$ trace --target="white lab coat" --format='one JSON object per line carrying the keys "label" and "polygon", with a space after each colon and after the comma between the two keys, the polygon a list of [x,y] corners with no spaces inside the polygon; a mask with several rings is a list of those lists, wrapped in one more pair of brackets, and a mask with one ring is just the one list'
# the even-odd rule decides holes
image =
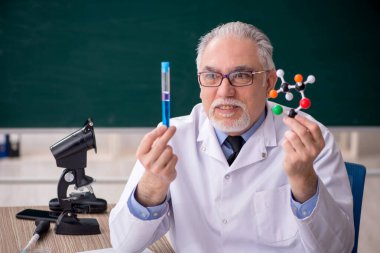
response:
{"label": "white lab coat", "polygon": [[313,164],[319,179],[319,197],[314,211],[306,219],[298,219],[290,208],[291,192],[287,177],[283,170],[283,150],[280,143],[287,128],[282,121],[282,117],[273,115],[271,109],[274,103],[268,102],[268,114],[264,122],[244,145],[234,163],[229,167],[216,137],[214,130],[204,112],[201,104],[196,105],[190,115],[172,119],[170,123],[178,128],[170,143],[178,157],[177,176],[170,186],[171,201],[167,206],[167,214],[155,220],[145,221],[138,219],[130,213],[127,202],[131,192],[137,184],[144,171],[142,164],[137,162],[119,201],[111,212],[110,219],[111,242],[114,248],[124,252],[140,252],[168,231],[175,251],[182,253],[196,253],[205,252],[209,253],[284,252],[316,252],[320,253],[335,252],[350,252],[354,242],[353,203],[349,182],[341,155],[331,133],[321,124],[322,133],[327,144]]}

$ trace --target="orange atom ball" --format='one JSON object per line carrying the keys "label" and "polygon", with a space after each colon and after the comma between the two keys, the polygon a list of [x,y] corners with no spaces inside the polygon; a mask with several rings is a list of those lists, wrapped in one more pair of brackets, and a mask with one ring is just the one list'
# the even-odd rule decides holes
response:
{"label": "orange atom ball", "polygon": [[275,90],[271,90],[269,93],[269,97],[272,98],[277,98],[278,94],[279,93]]}
{"label": "orange atom ball", "polygon": [[298,83],[298,82],[302,82],[303,78],[304,77],[300,74],[296,74],[294,77],[294,81]]}

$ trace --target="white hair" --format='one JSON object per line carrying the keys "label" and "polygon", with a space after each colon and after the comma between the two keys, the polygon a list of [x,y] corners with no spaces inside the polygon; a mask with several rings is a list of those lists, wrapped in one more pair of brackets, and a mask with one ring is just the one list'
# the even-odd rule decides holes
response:
{"label": "white hair", "polygon": [[264,66],[265,70],[270,70],[275,68],[275,66],[272,58],[273,56],[273,47],[269,39],[261,30],[256,27],[252,25],[237,21],[238,22],[231,22],[224,24],[220,25],[212,30],[208,33],[199,39],[199,43],[197,49],[197,55],[196,62],[198,70],[200,65],[200,60],[203,53],[208,44],[215,38],[224,37],[230,36],[240,38],[246,38],[250,39],[255,42],[258,47],[258,53],[260,62]]}

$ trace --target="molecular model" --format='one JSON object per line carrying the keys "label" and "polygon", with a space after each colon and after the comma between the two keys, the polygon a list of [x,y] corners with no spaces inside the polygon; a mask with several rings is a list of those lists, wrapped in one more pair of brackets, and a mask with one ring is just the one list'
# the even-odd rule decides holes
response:
{"label": "molecular model", "polygon": [[[281,84],[280,89],[276,90],[271,90],[269,93],[269,97],[275,99],[279,93],[285,93],[286,100],[291,101],[293,98],[293,94],[289,90],[294,89],[300,93],[302,97],[299,102],[299,106],[295,109],[292,108],[288,113],[288,116],[294,118],[301,109],[308,109],[311,105],[311,101],[305,96],[304,91],[307,84],[311,84],[315,82],[315,78],[312,74],[308,76],[306,81],[304,83],[302,74],[296,74],[294,77],[295,84],[291,85],[284,80],[284,70],[280,69],[276,71],[277,76],[281,79]],[[283,111],[282,106],[277,105],[272,108],[273,113],[277,115],[281,115]]]}

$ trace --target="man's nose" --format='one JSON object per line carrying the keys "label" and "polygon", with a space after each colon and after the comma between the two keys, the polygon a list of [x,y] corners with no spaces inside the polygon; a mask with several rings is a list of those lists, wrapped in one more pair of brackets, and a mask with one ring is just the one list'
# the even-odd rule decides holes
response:
{"label": "man's nose", "polygon": [[229,97],[234,96],[235,92],[235,87],[231,85],[231,84],[228,78],[226,77],[224,77],[221,84],[218,88],[218,95],[222,97]]}

